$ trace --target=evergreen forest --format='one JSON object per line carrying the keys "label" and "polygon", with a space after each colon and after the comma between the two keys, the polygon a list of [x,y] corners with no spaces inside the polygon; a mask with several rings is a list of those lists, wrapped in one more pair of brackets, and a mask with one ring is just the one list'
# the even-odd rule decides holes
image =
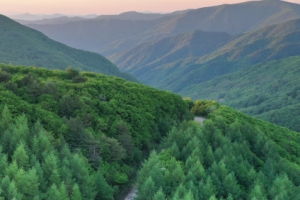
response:
{"label": "evergreen forest", "polygon": [[204,101],[197,101],[193,111],[204,111],[213,107],[214,111],[209,113],[203,127],[196,122],[183,122],[180,126],[172,128],[157,150],[152,151],[148,159],[144,161],[141,169],[138,174],[138,200],[164,200],[168,199],[177,200],[183,199],[188,200],[211,200],[220,199],[233,200],[237,199],[254,200],[296,200],[300,198],[300,153],[300,134],[279,126],[253,118],[225,106],[216,106],[216,102]]}
{"label": "evergreen forest", "polygon": [[2,114],[0,122],[0,160],[1,170],[0,197],[4,199],[89,199],[120,199],[126,190],[130,187],[141,162],[168,132],[172,126],[176,126],[184,120],[192,119],[192,115],[188,110],[188,103],[182,100],[180,96],[119,78],[89,72],[81,73],[77,69],[68,68],[64,71],[56,70],[52,71],[42,68],[14,66],[2,64],[0,72],[0,109]]}

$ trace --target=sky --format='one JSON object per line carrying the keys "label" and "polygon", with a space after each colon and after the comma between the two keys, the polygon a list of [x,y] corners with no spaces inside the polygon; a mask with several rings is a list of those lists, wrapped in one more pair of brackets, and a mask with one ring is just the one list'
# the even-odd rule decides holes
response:
{"label": "sky", "polygon": [[[56,13],[73,15],[72,14],[80,15],[93,14],[103,15],[106,14],[117,14],[128,11],[136,11],[143,12],[148,11],[155,12],[164,13],[192,8],[192,9],[211,6],[216,5],[227,4],[231,4],[248,1],[246,0],[0,0],[0,13],[6,15],[19,14],[23,13],[40,14],[52,14]],[[287,0],[290,2],[299,3],[300,5],[300,0]]]}

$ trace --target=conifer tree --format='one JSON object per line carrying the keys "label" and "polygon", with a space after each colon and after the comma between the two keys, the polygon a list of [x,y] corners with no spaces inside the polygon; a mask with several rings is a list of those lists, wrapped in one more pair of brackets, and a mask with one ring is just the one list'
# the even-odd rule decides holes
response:
{"label": "conifer tree", "polygon": [[151,199],[157,190],[154,182],[151,177],[151,175],[144,183],[144,184],[139,185],[138,188],[138,195],[137,200],[151,200]]}
{"label": "conifer tree", "polygon": [[7,105],[5,104],[1,115],[0,128],[0,136],[2,136],[2,133],[10,126],[8,125],[12,123],[12,118],[11,114]]}
{"label": "conifer tree", "polygon": [[166,196],[163,191],[161,187],[154,195],[152,199],[153,200],[166,200]]}
{"label": "conifer tree", "polygon": [[29,156],[27,154],[23,143],[20,143],[14,153],[12,158],[15,162],[16,160],[17,165],[21,168],[25,169],[26,170],[29,166]]}
{"label": "conifer tree", "polygon": [[105,180],[100,170],[96,174],[95,182],[97,194],[95,199],[98,200],[112,200],[113,198],[113,190],[108,184]]}
{"label": "conifer tree", "polygon": [[[74,184],[74,185],[72,189],[71,200],[82,200],[82,198],[79,187],[77,184]],[[105,199],[104,197],[103,199]]]}
{"label": "conifer tree", "polygon": [[11,181],[11,182],[8,189],[7,194],[7,199],[15,199],[17,200],[22,199],[22,195],[19,193],[17,188],[14,182],[15,181]]}

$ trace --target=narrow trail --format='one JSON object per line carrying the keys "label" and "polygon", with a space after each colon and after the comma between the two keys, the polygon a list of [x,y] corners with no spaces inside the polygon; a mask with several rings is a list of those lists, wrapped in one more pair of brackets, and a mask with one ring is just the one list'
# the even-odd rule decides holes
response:
{"label": "narrow trail", "polygon": [[[123,200],[134,200],[137,196],[137,190],[136,186],[133,186],[126,196]],[[203,122],[207,119],[204,117],[196,117],[195,116],[194,121],[199,122],[202,126],[203,124]]]}
{"label": "narrow trail", "polygon": [[134,200],[137,196],[137,189],[135,185],[134,187],[132,187],[128,194],[126,196],[123,200]]}

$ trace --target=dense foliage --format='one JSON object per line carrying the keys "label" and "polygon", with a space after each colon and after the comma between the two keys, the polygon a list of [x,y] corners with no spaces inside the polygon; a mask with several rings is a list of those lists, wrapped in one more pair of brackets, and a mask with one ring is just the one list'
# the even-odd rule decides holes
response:
{"label": "dense foliage", "polygon": [[13,119],[7,107],[4,107],[1,118],[0,125],[0,164],[1,168],[0,175],[0,199],[31,200],[47,199],[68,200],[95,199],[113,199],[113,190],[105,181],[102,172],[92,170],[87,160],[80,152],[72,153],[66,143],[61,140],[54,139],[52,135],[44,129],[40,122],[35,123],[30,129],[27,122],[26,115],[22,115]]}
{"label": "dense foliage", "polygon": [[300,134],[272,124],[252,118],[226,107],[222,106],[209,115],[203,126],[195,122],[184,122],[179,128],[173,128],[162,144],[159,152],[153,151],[148,160],[144,162],[138,177],[138,199],[145,200],[183,199],[187,200],[240,199],[252,200],[257,199],[261,200],[266,199],[300,199],[300,153]]}
{"label": "dense foliage", "polygon": [[[81,159],[84,164],[87,175],[93,177],[97,170],[98,177],[111,189],[97,191],[100,196],[98,199],[106,199],[98,192],[108,192],[111,199],[112,194],[119,195],[122,188],[126,188],[135,173],[135,169],[143,158],[166,134],[173,126],[179,124],[183,120],[192,118],[188,110],[188,105],[180,96],[167,92],[158,90],[122,79],[93,73],[83,73],[68,67],[66,71],[52,71],[41,68],[29,67],[19,67],[7,65],[0,65],[0,110],[7,108],[13,119],[14,126],[21,126],[16,120],[22,120],[23,126],[27,131],[23,138],[15,137],[10,133],[18,130],[3,129],[1,133],[5,139],[0,140],[6,145],[14,143],[12,147],[3,146],[3,151],[9,162],[13,163],[13,156],[19,145],[25,149],[29,164],[23,169],[25,173],[29,173],[35,163],[30,161],[35,158],[42,165],[49,154],[57,160],[58,176],[63,176],[61,171],[63,167],[62,149],[72,152],[68,157],[68,163],[73,162],[69,156]],[[43,145],[46,139],[52,148],[47,152],[33,153],[32,141],[36,137]],[[95,185],[94,179],[87,178],[91,183],[85,185],[93,190],[90,195],[96,195],[93,189]],[[61,182],[68,183],[65,178],[56,183],[56,188],[63,187]],[[68,187],[74,187],[74,175],[67,175],[72,181]],[[42,193],[47,193],[46,185],[44,189],[38,189]],[[82,195],[85,189],[78,185]],[[50,181],[47,186],[52,187],[52,182]],[[42,127],[35,131],[35,126]],[[83,199],[92,199],[88,197],[83,196]],[[10,177],[10,183],[14,179]],[[6,120],[5,116],[2,120]],[[40,137],[44,137],[43,141]]]}
{"label": "dense foliage", "polygon": [[300,57],[297,56],[277,61],[266,62],[226,75],[207,82],[190,87],[183,92],[184,95],[189,95],[193,98],[210,99],[214,99],[222,103],[233,107],[255,117],[269,121],[296,131],[300,131],[299,119],[295,117],[300,115],[299,107],[300,101],[300,87],[298,79],[300,75]]}
{"label": "dense foliage", "polygon": [[80,50],[74,49],[50,39],[41,33],[20,24],[0,14],[0,63],[9,63],[19,65],[45,67],[51,69],[64,69],[70,66],[86,71],[100,72],[100,73],[122,77],[136,82],[137,80],[130,75],[129,74],[120,72],[118,68],[108,60],[102,56],[98,54]]}

